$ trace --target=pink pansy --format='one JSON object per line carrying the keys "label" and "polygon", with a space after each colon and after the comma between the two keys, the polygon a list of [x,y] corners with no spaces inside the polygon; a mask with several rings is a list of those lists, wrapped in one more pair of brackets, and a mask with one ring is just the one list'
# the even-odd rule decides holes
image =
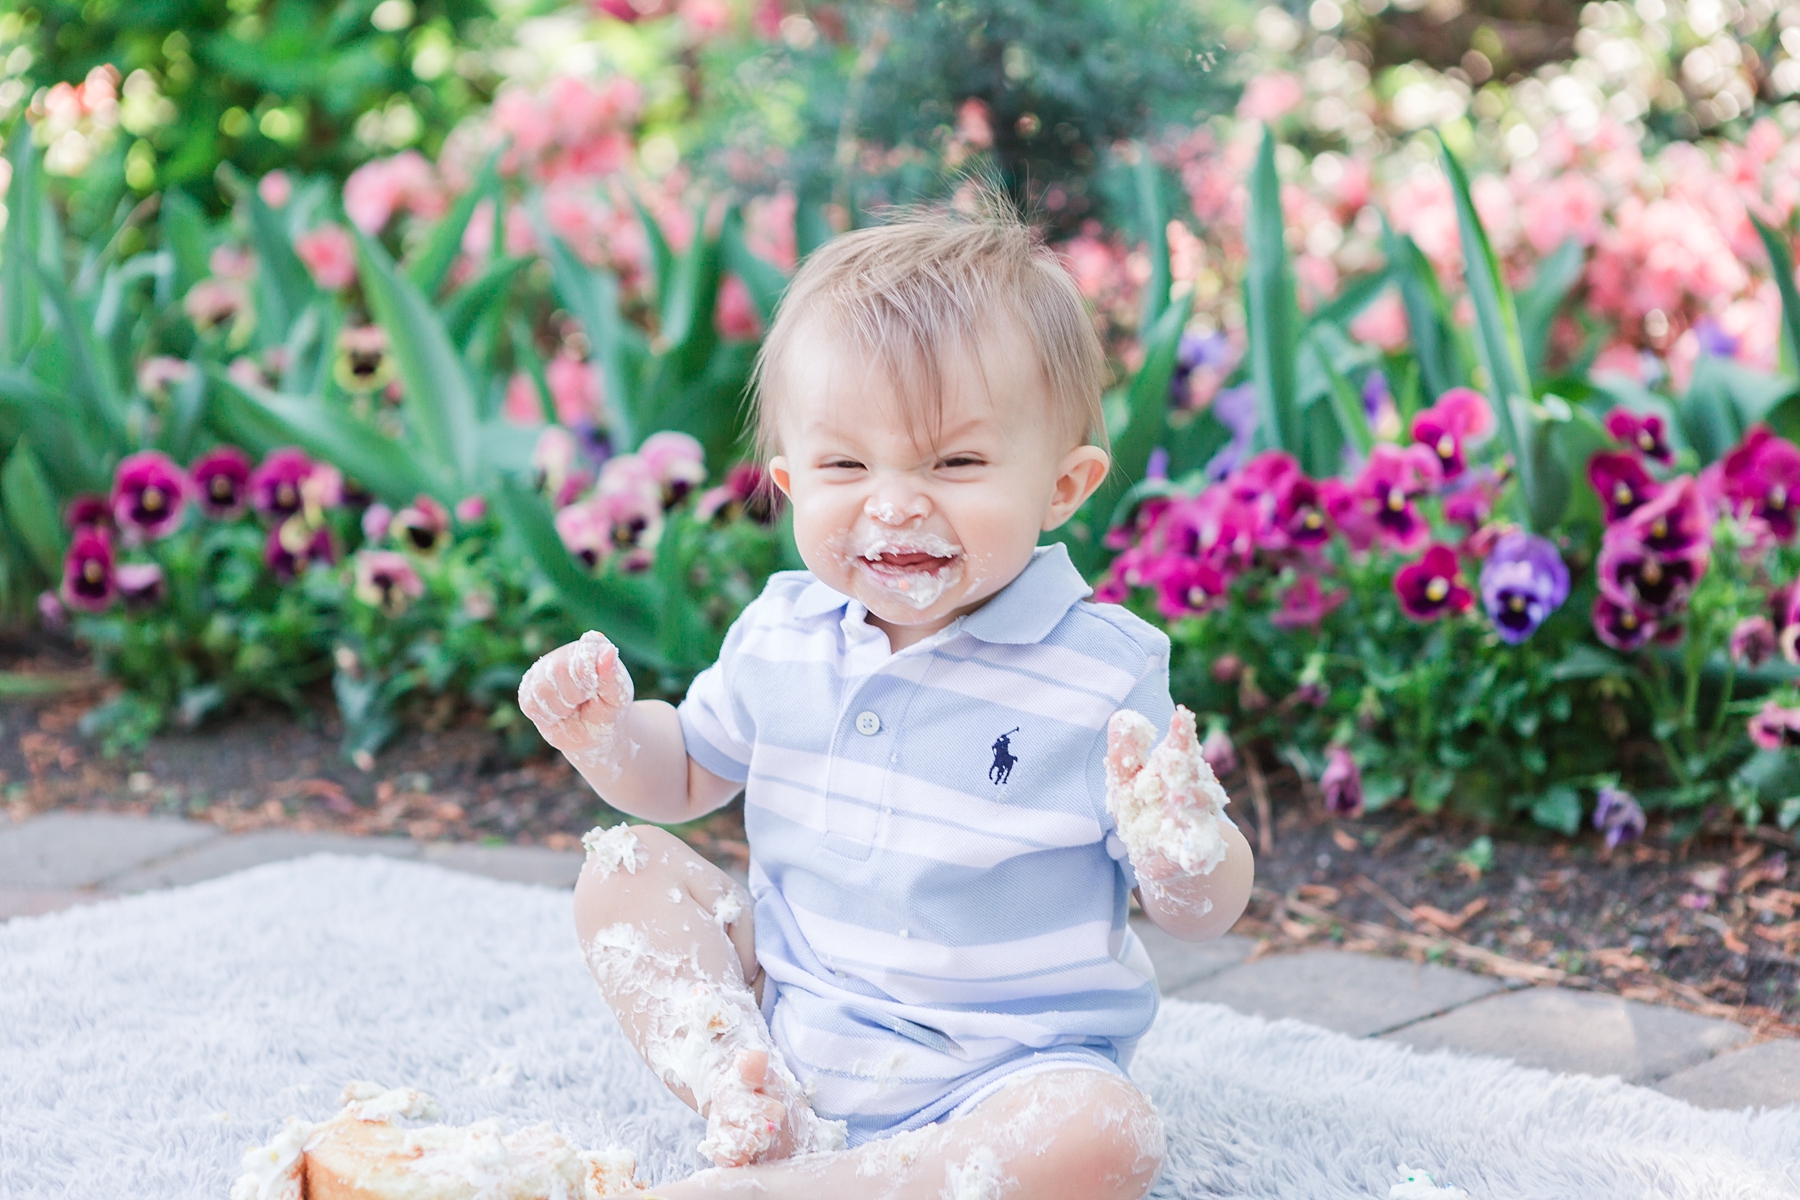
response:
{"label": "pink pansy", "polygon": [[1589,460],[1588,475],[1590,483],[1600,498],[1608,525],[1619,521],[1660,494],[1663,486],[1649,474],[1635,453],[1603,451],[1594,454]]}
{"label": "pink pansy", "polygon": [[371,543],[378,542],[385,538],[391,526],[394,511],[383,503],[374,503],[364,510],[360,520],[360,525],[365,541]]}
{"label": "pink pansy", "polygon": [[729,520],[741,515],[763,524],[772,524],[777,512],[779,494],[760,466],[754,463],[738,463],[728,471],[724,483],[702,494],[695,506],[695,517],[702,521]]}
{"label": "pink pansy", "polygon": [[559,421],[568,426],[594,424],[600,419],[602,394],[599,372],[588,362],[572,357],[565,351],[559,351],[545,367],[545,376]]}
{"label": "pink pansy", "polygon": [[314,470],[317,464],[300,449],[289,447],[271,451],[251,475],[250,486],[252,502],[257,511],[273,518],[285,519],[300,511],[304,501],[299,486]]}
{"label": "pink pansy", "polygon": [[1486,467],[1465,473],[1456,486],[1443,494],[1441,504],[1444,517],[1447,521],[1465,526],[1472,532],[1481,527],[1492,515],[1502,482],[1497,473]]}
{"label": "pink pansy", "polygon": [[1420,559],[1401,568],[1395,575],[1393,588],[1407,616],[1416,621],[1430,621],[1450,613],[1462,612],[1472,606],[1475,596],[1463,580],[1456,552],[1449,546],[1434,544],[1428,547]]}
{"label": "pink pansy", "polygon": [[1615,407],[1605,416],[1604,425],[1610,435],[1633,450],[1666,465],[1672,463],[1674,455],[1668,440],[1666,426],[1662,417],[1653,413],[1638,413],[1622,407]]}
{"label": "pink pansy", "polygon": [[1748,731],[1752,742],[1764,750],[1782,750],[1800,747],[1800,708],[1784,706],[1771,699],[1748,721]]}
{"label": "pink pansy", "polygon": [[194,284],[183,298],[183,310],[196,327],[203,333],[233,320],[249,306],[249,293],[242,281],[208,277]]}
{"label": "pink pansy", "polygon": [[196,459],[190,467],[190,476],[194,485],[196,497],[204,513],[215,519],[229,519],[242,515],[249,506],[249,485],[252,469],[249,457],[239,447],[222,445]]}
{"label": "pink pansy", "polygon": [[425,586],[408,557],[394,551],[366,550],[356,554],[354,594],[359,600],[392,616],[397,615],[425,594]]}
{"label": "pink pansy", "polygon": [[455,506],[454,513],[458,522],[464,524],[473,524],[484,520],[488,511],[486,499],[478,494],[463,497]]}
{"label": "pink pansy", "polygon": [[1158,611],[1166,618],[1173,620],[1206,612],[1224,597],[1229,589],[1230,577],[1210,562],[1192,558],[1172,558],[1163,561],[1156,567],[1153,581],[1158,594]]}
{"label": "pink pansy", "polygon": [[1417,551],[1431,538],[1430,525],[1416,508],[1415,499],[1437,487],[1442,479],[1437,455],[1430,449],[1416,445],[1402,448],[1387,444],[1376,444],[1362,472],[1347,486],[1327,488],[1326,500],[1334,520],[1357,548],[1366,548],[1379,538],[1387,547],[1403,552]]}
{"label": "pink pansy", "polygon": [[336,224],[326,223],[297,238],[293,249],[320,288],[331,291],[345,289],[357,281],[357,269],[355,245],[348,231]]}
{"label": "pink pansy", "polygon": [[450,525],[450,513],[439,501],[427,495],[418,495],[412,504],[395,513],[389,528],[396,542],[406,549],[419,554],[428,555],[436,553],[446,541]]}
{"label": "pink pansy", "polygon": [[431,220],[442,216],[448,208],[448,201],[429,161],[416,151],[408,150],[390,158],[371,161],[354,171],[344,183],[343,204],[346,215],[357,228],[370,235],[380,232],[398,211],[405,210],[420,218]]}
{"label": "pink pansy", "polygon": [[1345,819],[1353,819],[1361,815],[1364,809],[1363,785],[1359,767],[1347,747],[1333,744],[1328,750],[1326,766],[1320,777],[1320,787],[1326,809],[1334,816]]}
{"label": "pink pansy", "polygon": [[193,376],[194,367],[185,360],[168,356],[152,356],[145,359],[138,367],[136,379],[139,390],[147,396],[163,396],[170,386],[184,382]]}
{"label": "pink pansy", "polygon": [[555,527],[566,549],[591,569],[599,565],[607,552],[608,544],[607,532],[592,504],[577,503],[565,506],[557,512],[554,521]]}
{"label": "pink pansy", "polygon": [[755,339],[763,332],[763,322],[747,286],[736,274],[726,275],[720,286],[714,314],[715,326],[720,335],[728,339],[741,340]]}
{"label": "pink pansy", "polygon": [[271,528],[264,546],[264,562],[279,581],[288,582],[300,575],[312,563],[328,564],[336,561],[336,548],[328,528],[309,525],[302,517],[293,517]]}
{"label": "pink pansy", "polygon": [[639,455],[630,453],[612,456],[601,465],[596,491],[602,494],[630,494],[660,506],[663,492],[663,483],[655,467]]}
{"label": "pink pansy", "polygon": [[658,482],[665,507],[678,503],[705,480],[704,450],[700,443],[690,435],[678,431],[666,430],[651,434],[638,448],[637,455]]}
{"label": "pink pansy", "polygon": [[1767,616],[1757,615],[1741,619],[1733,629],[1729,642],[1729,653],[1734,662],[1751,669],[1757,668],[1774,656],[1779,647],[1776,628]]}
{"label": "pink pansy", "polygon": [[120,564],[115,571],[119,595],[128,609],[142,610],[152,607],[161,601],[166,593],[166,582],[163,568],[157,562]]}
{"label": "pink pansy", "polygon": [[115,473],[111,504],[114,519],[121,530],[148,538],[162,538],[179,528],[192,488],[191,481],[178,464],[159,451],[148,450],[129,455],[119,463]]}
{"label": "pink pansy", "polygon": [[1792,540],[1796,531],[1796,506],[1800,506],[1800,447],[1776,435],[1764,425],[1756,425],[1746,436],[1744,440],[1721,460],[1718,487],[1731,511],[1756,517],[1766,522],[1776,538],[1784,542]]}
{"label": "pink pansy", "polygon": [[209,270],[214,277],[246,283],[255,278],[257,261],[253,252],[245,247],[228,242],[213,249],[209,255]]}
{"label": "pink pansy", "polygon": [[1710,556],[1710,522],[1692,478],[1684,476],[1672,482],[1661,495],[1608,528],[1596,565],[1596,577],[1602,594],[1616,604],[1665,617],[1680,610],[1708,568]]}
{"label": "pink pansy", "polygon": [[1281,629],[1317,628],[1324,617],[1348,599],[1348,591],[1340,589],[1327,592],[1321,589],[1318,579],[1312,575],[1301,575],[1283,591],[1280,607],[1270,618],[1272,624]]}
{"label": "pink pansy", "polygon": [[70,608],[92,613],[102,612],[111,606],[117,595],[117,582],[111,541],[101,529],[87,527],[76,531],[65,558],[60,598]]}
{"label": "pink pansy", "polygon": [[110,497],[92,494],[79,494],[70,500],[64,511],[64,524],[72,532],[78,532],[90,528],[98,528],[108,533],[114,528]]}
{"label": "pink pansy", "polygon": [[551,495],[559,508],[581,490],[591,478],[583,468],[579,446],[574,436],[561,426],[547,426],[539,436],[532,455],[532,466],[539,489]]}
{"label": "pink pansy", "polygon": [[1262,543],[1270,549],[1295,548],[1306,550],[1316,549],[1330,540],[1333,530],[1327,514],[1327,498],[1317,482],[1303,475],[1296,474],[1285,480],[1275,497],[1273,528],[1263,534]]}

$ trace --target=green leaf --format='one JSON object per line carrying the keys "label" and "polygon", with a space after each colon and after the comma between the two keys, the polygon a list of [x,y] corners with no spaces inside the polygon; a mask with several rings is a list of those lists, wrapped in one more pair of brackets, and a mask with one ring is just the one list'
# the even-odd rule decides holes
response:
{"label": "green leaf", "polygon": [[1540,262],[1531,284],[1517,299],[1521,342],[1528,372],[1535,375],[1543,369],[1554,319],[1567,296],[1580,277],[1585,263],[1585,251],[1579,242],[1572,238],[1563,243],[1552,255]]}
{"label": "green leaf", "polygon": [[1554,785],[1533,801],[1530,810],[1531,818],[1539,825],[1572,836],[1579,830],[1583,814],[1579,793],[1574,788],[1564,785]]}
{"label": "green leaf", "polygon": [[465,343],[475,326],[495,304],[503,302],[509,295],[512,281],[531,260],[524,258],[508,258],[493,264],[480,276],[468,282],[451,294],[442,309],[442,317],[446,332],[453,345]]}
{"label": "green leaf", "polygon": [[264,202],[256,187],[244,184],[238,199],[248,210],[251,241],[257,252],[259,293],[264,305],[258,320],[260,335],[276,344],[285,341],[290,325],[317,294],[316,285],[295,251],[280,216]]}
{"label": "green leaf", "polygon": [[1279,180],[1275,164],[1275,136],[1267,125],[1250,181],[1246,238],[1248,246],[1246,294],[1251,376],[1255,387],[1259,413],[1258,444],[1298,455],[1304,447],[1296,384],[1299,317],[1294,281],[1285,244]]}
{"label": "green leaf", "polygon": [[1110,513],[1118,494],[1144,475],[1152,451],[1166,430],[1169,395],[1182,333],[1191,314],[1192,293],[1165,309],[1143,343],[1143,362],[1126,390],[1128,425],[1112,443],[1113,467],[1106,483],[1096,495],[1096,513]]}
{"label": "green leaf", "polygon": [[57,492],[66,495],[85,490],[100,490],[106,487],[110,467],[102,451],[89,442],[88,431],[98,434],[102,431],[84,419],[84,406],[72,397],[54,391],[21,368],[0,367],[0,407],[13,415],[38,448],[39,460],[55,483]]}
{"label": "green leaf", "polygon": [[1703,353],[1695,363],[1688,391],[1678,400],[1676,408],[1680,429],[1705,465],[1725,455],[1756,422],[1772,419],[1783,401],[1795,393],[1794,380],[1760,373],[1732,361]]}
{"label": "green leaf", "polygon": [[173,291],[176,297],[184,296],[191,287],[209,274],[209,236],[204,212],[198,203],[181,190],[172,187],[162,194],[160,220],[162,245],[172,256],[174,267]]}
{"label": "green leaf", "polygon": [[37,339],[41,329],[37,268],[43,232],[39,218],[42,202],[38,181],[38,162],[30,136],[12,136],[6,148],[12,176],[7,195],[8,220],[0,253],[0,362],[20,363]]}
{"label": "green leaf", "polygon": [[381,246],[356,231],[364,290],[377,322],[386,330],[404,391],[403,402],[408,428],[426,459],[425,469],[453,491],[452,499],[477,489],[479,411],[473,387],[440,319],[413,283],[398,272]]}
{"label": "green leaf", "polygon": [[503,216],[498,205],[498,177],[495,171],[495,157],[491,156],[473,184],[431,231],[417,253],[405,265],[406,276],[425,297],[436,297],[462,248],[465,233],[475,211],[483,200],[492,200],[493,244],[497,249],[503,242],[501,230]]}
{"label": "green leaf", "polygon": [[1549,418],[1545,428],[1557,458],[1556,472],[1567,481],[1563,491],[1566,508],[1552,516],[1546,515],[1545,521],[1583,521],[1597,527],[1603,523],[1603,513],[1599,497],[1587,480],[1587,465],[1594,454],[1613,448],[1613,440],[1593,413],[1583,408],[1569,405],[1554,396],[1546,396],[1541,407]]}
{"label": "green leaf", "polygon": [[674,272],[674,256],[658,221],[638,196],[634,193],[632,200],[642,226],[650,253],[652,280],[651,294],[659,311],[665,302]]}
{"label": "green leaf", "polygon": [[1794,263],[1785,236],[1752,214],[1752,220],[1769,256],[1773,276],[1782,300],[1784,361],[1789,370],[1800,371],[1800,292],[1796,288]]}
{"label": "green leaf", "polygon": [[1317,308],[1310,314],[1308,325],[1312,327],[1328,323],[1347,328],[1392,281],[1391,271],[1376,271],[1356,277],[1344,285],[1337,296]]}
{"label": "green leaf", "polygon": [[1305,343],[1308,351],[1327,377],[1329,384],[1327,399],[1344,443],[1353,447],[1360,456],[1367,457],[1375,442],[1360,392],[1338,368],[1334,359],[1349,347],[1342,345],[1342,337],[1331,324],[1315,326]]}
{"label": "green leaf", "polygon": [[1460,163],[1440,136],[1444,168],[1450,181],[1457,210],[1465,268],[1465,278],[1476,316],[1478,355],[1488,376],[1489,392],[1506,448],[1513,454],[1528,510],[1542,510],[1550,505],[1533,495],[1540,484],[1533,474],[1533,457],[1526,430],[1520,428],[1514,398],[1529,402],[1533,394],[1520,337],[1516,309],[1474,205],[1468,180]]}
{"label": "green leaf", "polygon": [[1168,219],[1162,196],[1157,167],[1147,149],[1139,145],[1134,171],[1140,218],[1145,226],[1144,233],[1150,258],[1151,274],[1144,287],[1139,325],[1140,336],[1153,328],[1169,304],[1172,278],[1167,230]]}
{"label": "green leaf", "polygon": [[836,236],[823,207],[803,194],[797,198],[794,219],[794,223],[797,257],[802,262],[815,250]]}
{"label": "green leaf", "polygon": [[464,493],[435,476],[402,445],[340,408],[314,397],[247,390],[215,367],[208,370],[211,383],[208,411],[210,422],[227,440],[261,451],[290,443],[335,466],[387,504],[400,507],[422,492],[452,503]]}
{"label": "green leaf", "polygon": [[4,499],[7,524],[20,536],[44,574],[53,579],[60,575],[65,548],[64,530],[50,486],[26,439],[21,437],[0,469],[0,499]]}
{"label": "green leaf", "polygon": [[660,670],[670,666],[661,653],[655,615],[663,611],[658,587],[652,576],[589,575],[569,553],[557,533],[551,513],[541,498],[504,479],[495,490],[496,509],[510,537],[514,538],[526,556],[557,591],[559,601],[579,623],[604,633],[630,662]]}
{"label": "green leaf", "polygon": [[82,419],[92,422],[91,428],[103,437],[105,444],[116,447],[124,445],[126,438],[122,398],[112,363],[60,274],[39,266],[38,283],[61,329],[60,343],[67,354],[75,378],[77,399],[83,402]]}
{"label": "green leaf", "polygon": [[686,253],[674,265],[673,275],[663,293],[659,342],[664,348],[660,357],[673,367],[675,378],[685,381],[699,376],[718,338],[713,318],[721,274],[722,257],[718,239],[705,235],[703,213],[696,213],[694,235]]}
{"label": "green leaf", "polygon": [[1382,213],[1383,244],[1389,272],[1396,281],[1408,319],[1411,346],[1427,401],[1432,402],[1445,392],[1468,381],[1457,353],[1456,338],[1448,319],[1449,310],[1439,282],[1428,259],[1409,236],[1397,234]]}
{"label": "green leaf", "polygon": [[600,366],[612,444],[620,451],[635,449],[640,439],[640,431],[633,371],[628,364],[642,338],[628,326],[620,310],[620,292],[616,276],[607,268],[590,268],[539,219],[538,232],[551,265],[553,286],[561,302],[576,318],[587,337],[594,361]]}
{"label": "green leaf", "polygon": [[721,234],[721,244],[725,268],[743,282],[765,325],[772,322],[781,297],[788,283],[787,277],[780,268],[753,253],[744,240],[744,228],[741,210],[735,206],[726,215]]}

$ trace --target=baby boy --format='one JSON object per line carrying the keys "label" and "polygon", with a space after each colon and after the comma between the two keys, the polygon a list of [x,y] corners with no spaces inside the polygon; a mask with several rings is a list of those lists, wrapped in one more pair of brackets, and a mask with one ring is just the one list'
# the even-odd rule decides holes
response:
{"label": "baby boy", "polygon": [[1077,290],[1054,256],[1014,219],[919,216],[837,238],[812,256],[792,283],[757,366],[758,433],[771,477],[792,505],[794,535],[807,571],[778,574],[732,626],[718,662],[698,677],[680,706],[638,700],[613,647],[597,632],[544,656],[521,682],[521,708],[610,805],[660,826],[694,820],[744,792],[750,891],[653,824],[595,831],[574,900],[577,930],[594,978],[625,1031],[663,1082],[708,1120],[701,1151],[720,1166],[657,1191],[657,1196],[1134,1198],[1149,1191],[1165,1153],[1159,1117],[1123,1070],[1158,1006],[1154,972],[1127,919],[1134,888],[1148,917],[1177,937],[1200,941],[1228,930],[1248,902],[1253,859],[1196,744],[1193,716],[1170,701],[1167,637],[1117,606],[1097,604],[1061,546],[1037,546],[1099,487],[1110,468],[1100,404],[1104,359]]}

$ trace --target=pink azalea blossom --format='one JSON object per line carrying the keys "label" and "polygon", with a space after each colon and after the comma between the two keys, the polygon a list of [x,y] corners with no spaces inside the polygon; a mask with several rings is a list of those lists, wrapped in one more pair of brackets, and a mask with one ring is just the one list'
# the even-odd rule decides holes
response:
{"label": "pink azalea blossom", "polygon": [[293,187],[291,178],[286,171],[277,169],[264,174],[258,181],[258,195],[270,208],[279,209],[285,208],[292,196]]}
{"label": "pink azalea blossom", "polygon": [[355,283],[358,275],[355,245],[348,231],[336,224],[326,223],[297,238],[294,243],[295,252],[320,288],[331,291],[341,290]]}
{"label": "pink azalea blossom", "polygon": [[1268,73],[1254,76],[1245,87],[1236,110],[1237,117],[1242,121],[1255,122],[1273,122],[1298,108],[1305,98],[1304,86],[1296,76],[1286,73]]}
{"label": "pink azalea blossom", "polygon": [[763,322],[746,285],[736,274],[729,274],[721,282],[715,309],[714,322],[719,334],[727,339],[746,340],[757,338],[763,332]]}
{"label": "pink azalea blossom", "polygon": [[571,426],[597,423],[602,417],[602,391],[599,373],[591,363],[572,357],[565,351],[559,351],[545,366],[546,382],[550,391],[559,422]]}
{"label": "pink azalea blossom", "polygon": [[509,380],[501,409],[506,420],[515,424],[533,427],[544,424],[544,412],[536,382],[528,373],[520,371],[513,374]]}

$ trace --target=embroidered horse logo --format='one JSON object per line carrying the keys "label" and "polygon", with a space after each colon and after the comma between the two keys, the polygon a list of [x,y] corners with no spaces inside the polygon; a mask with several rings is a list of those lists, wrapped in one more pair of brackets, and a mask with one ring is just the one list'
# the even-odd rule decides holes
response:
{"label": "embroidered horse logo", "polygon": [[988,774],[991,781],[996,785],[1006,784],[1009,780],[1011,772],[1018,759],[1010,750],[1010,736],[1020,731],[1017,726],[1015,729],[999,736],[992,746],[994,758]]}

